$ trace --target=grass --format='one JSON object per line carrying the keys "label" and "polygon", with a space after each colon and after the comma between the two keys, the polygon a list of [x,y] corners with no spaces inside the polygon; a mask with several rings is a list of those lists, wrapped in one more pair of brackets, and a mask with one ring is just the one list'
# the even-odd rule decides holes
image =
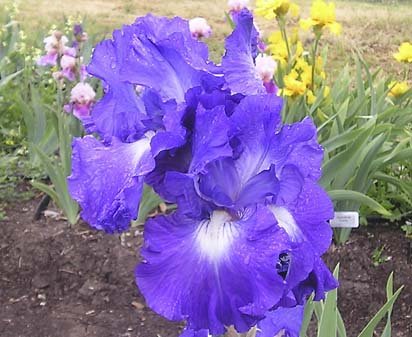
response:
{"label": "grass", "polygon": [[[25,0],[20,2],[20,11],[18,18],[27,32],[38,32],[47,30],[54,24],[60,24],[64,16],[81,16],[86,17],[88,33],[97,34],[102,37],[123,24],[133,22],[134,18],[150,12],[160,15],[173,16],[177,15],[189,18],[197,16],[203,16],[208,20],[214,31],[214,35],[209,41],[210,48],[214,59],[218,59],[223,51],[222,39],[229,33],[230,29],[225,20],[224,11],[226,7],[226,0],[152,0],[148,1],[126,0]],[[342,22],[344,29],[342,34],[339,38],[327,37],[329,48],[329,70],[333,73],[338,72],[344,65],[350,61],[351,51],[357,49],[363,53],[367,61],[374,67],[381,67],[387,72],[395,75],[400,73],[402,69],[393,59],[392,55],[396,50],[399,44],[412,36],[412,4],[402,1],[398,3],[383,1],[384,3],[352,1],[336,1],[338,21]],[[302,17],[308,16],[311,0],[296,0],[302,6]],[[274,24],[259,19],[259,25],[266,33],[276,28]],[[309,34],[303,33],[302,38],[307,41],[311,38]],[[11,0],[0,0],[0,7]]]}

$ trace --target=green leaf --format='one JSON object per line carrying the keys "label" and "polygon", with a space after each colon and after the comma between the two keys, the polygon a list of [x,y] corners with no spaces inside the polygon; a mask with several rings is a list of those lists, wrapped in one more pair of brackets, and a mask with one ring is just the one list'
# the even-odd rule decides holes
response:
{"label": "green leaf", "polygon": [[[391,337],[391,320],[392,308],[390,308],[388,312],[387,318],[387,322],[385,326],[384,330],[381,337]],[[389,277],[387,281],[386,290],[387,300],[389,300],[393,295],[393,272],[392,272]]]}
{"label": "green leaf", "polygon": [[5,77],[0,80],[0,89],[8,84],[9,82],[20,74],[21,74],[23,70],[20,70],[16,72],[9,75]]}
{"label": "green leaf", "polygon": [[313,315],[314,309],[313,295],[311,295],[311,296],[308,300],[305,306],[304,313],[304,317],[301,328],[300,332],[300,336],[302,337],[306,337],[307,335],[307,330],[308,328]]}
{"label": "green leaf", "polygon": [[[321,319],[318,325],[318,332],[317,337],[336,337],[337,333],[337,288],[327,293],[322,314]],[[335,267],[334,274],[335,278],[338,278],[339,274],[339,264]]]}
{"label": "green leaf", "polygon": [[324,141],[321,145],[324,147],[327,152],[329,152],[333,151],[342,146],[346,145],[350,143],[363,132],[363,129],[357,128],[355,127],[357,126],[352,126],[344,132],[334,137],[329,138],[329,139]]}
{"label": "green leaf", "polygon": [[412,148],[408,148],[410,149],[405,149],[398,152],[386,160],[385,159],[385,164],[390,164],[405,160],[412,160]]}
{"label": "green leaf", "polygon": [[143,195],[140,204],[137,222],[138,223],[140,224],[145,222],[147,218],[151,211],[153,211],[163,201],[158,195],[159,194],[155,193],[151,187],[147,185],[145,185]]}
{"label": "green leaf", "polygon": [[339,337],[347,337],[345,325],[343,319],[339,310],[338,308],[337,313],[337,332]]}
{"label": "green leaf", "polygon": [[62,206],[60,205],[60,201],[58,196],[55,190],[53,190],[52,186],[47,185],[43,183],[35,181],[32,181],[31,184],[33,187],[45,193],[51,197],[58,207],[62,209]]}
{"label": "green leaf", "polygon": [[367,206],[373,210],[385,216],[389,216],[392,214],[387,210],[379,203],[373,199],[362,193],[356,191],[350,190],[331,190],[327,192],[332,199],[332,200],[337,201],[345,200],[354,201]]}
{"label": "green leaf", "polygon": [[353,142],[346,150],[340,153],[325,163],[322,170],[323,174],[320,183],[326,188],[331,184],[334,179],[339,179],[338,187],[340,188],[344,187],[344,182],[354,175],[354,170],[356,169],[357,163],[362,159],[359,156],[361,152],[364,145],[365,145],[373,131],[373,123],[372,126],[366,128]]}
{"label": "green leaf", "polygon": [[78,219],[78,207],[77,203],[73,200],[69,194],[68,189],[67,183],[66,176],[63,171],[63,168],[58,163],[54,164],[50,158],[40,149],[34,144],[31,144],[35,152],[39,157],[44,168],[45,168],[46,172],[53,184],[55,193],[49,194],[56,203],[63,211],[71,224],[75,224]]}
{"label": "green leaf", "polygon": [[403,288],[403,286],[401,286],[395,293],[375,315],[370,322],[369,322],[358,336],[359,337],[373,337],[374,331],[378,324],[393,307],[394,303],[398,297]]}
{"label": "green leaf", "polygon": [[388,134],[385,133],[380,135],[374,139],[372,141],[369,145],[369,150],[366,155],[363,159],[359,168],[358,169],[352,186],[357,190],[361,192],[365,192],[367,180],[370,175],[370,169],[373,161],[382,147],[384,143],[388,138]]}
{"label": "green leaf", "polygon": [[230,26],[231,29],[233,30],[235,28],[235,24],[231,16],[228,12],[225,11],[225,13],[224,11],[225,17]]}

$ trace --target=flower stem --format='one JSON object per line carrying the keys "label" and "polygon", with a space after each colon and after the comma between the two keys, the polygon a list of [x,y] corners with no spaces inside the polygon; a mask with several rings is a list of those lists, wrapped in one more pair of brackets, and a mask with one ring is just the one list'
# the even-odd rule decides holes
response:
{"label": "flower stem", "polygon": [[285,43],[288,55],[288,63],[292,62],[291,61],[291,52],[289,44],[288,38],[287,38],[286,25],[285,21],[283,17],[279,17],[278,20],[278,22],[282,37]]}
{"label": "flower stem", "polygon": [[321,36],[321,34],[316,34],[315,44],[313,49],[312,60],[312,70],[311,87],[313,93],[314,91],[315,71],[316,65],[317,50],[318,50],[319,43]]}

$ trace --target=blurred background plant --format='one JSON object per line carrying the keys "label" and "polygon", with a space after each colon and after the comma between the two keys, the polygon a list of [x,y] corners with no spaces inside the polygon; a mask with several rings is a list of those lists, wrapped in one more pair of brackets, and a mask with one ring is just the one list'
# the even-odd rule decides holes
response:
{"label": "blurred background plant", "polygon": [[[312,5],[309,19],[295,20],[298,10],[290,5],[276,8],[265,0],[257,2],[257,13],[268,19],[276,19],[279,31],[270,34],[265,41],[267,48],[263,51],[277,61],[274,80],[285,100],[283,118],[286,123],[296,122],[307,116],[312,117],[318,127],[318,137],[325,150],[325,155],[321,182],[334,201],[336,211],[361,211],[362,223],[366,224],[368,215],[378,214],[391,221],[401,221],[410,215],[410,202],[412,194],[410,175],[410,164],[412,157],[412,109],[411,102],[412,92],[408,80],[409,68],[412,61],[412,47],[408,42],[402,43],[394,57],[399,62],[405,63],[401,81],[394,81],[379,69],[373,72],[359,51],[355,50],[353,56],[355,68],[344,67],[334,80],[329,78],[324,68],[329,54],[327,46],[319,47],[325,34],[339,35],[342,30],[341,24],[336,21],[335,6],[322,0],[315,0]],[[347,228],[335,229],[335,242],[342,243],[348,239],[351,229]],[[305,30],[311,30],[313,35],[312,42],[307,46],[299,39],[299,26]],[[280,7],[282,2],[273,2]]]}

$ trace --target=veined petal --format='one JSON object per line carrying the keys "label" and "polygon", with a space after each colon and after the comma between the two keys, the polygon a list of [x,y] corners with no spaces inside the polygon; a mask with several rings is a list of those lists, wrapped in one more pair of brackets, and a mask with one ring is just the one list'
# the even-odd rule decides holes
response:
{"label": "veined petal", "polygon": [[267,313],[265,318],[258,323],[257,337],[299,337],[299,335],[304,315],[304,306],[298,304],[298,306],[287,308],[280,307]]}
{"label": "veined petal", "polygon": [[268,170],[274,162],[269,155],[277,150],[272,145],[276,132],[280,125],[281,118],[280,113],[282,106],[282,99],[274,95],[266,95],[249,96],[243,99],[235,110],[231,118],[233,125],[232,133],[234,138],[238,140],[241,153],[239,157],[236,161],[236,165],[242,182],[246,182],[252,177],[264,170]]}
{"label": "veined petal", "polygon": [[232,156],[233,152],[229,142],[230,122],[229,118],[225,115],[225,106],[221,105],[210,110],[206,110],[201,106],[198,107],[196,114],[195,129],[193,137],[193,156],[190,169],[191,174],[201,172],[208,163],[219,158]]}
{"label": "veined petal", "polygon": [[337,287],[337,283],[328,269],[324,264],[320,257],[328,248],[331,242],[332,234],[331,228],[327,221],[333,217],[333,206],[331,201],[323,189],[310,179],[306,179],[296,200],[290,200],[283,203],[284,199],[281,199],[278,204],[271,204],[267,206],[273,213],[280,227],[284,229],[293,243],[291,250],[287,252],[288,260],[288,270],[285,276],[285,280],[288,285],[287,291],[293,290],[298,304],[302,304],[306,297],[315,291],[315,299],[318,300],[324,298],[326,292]]}
{"label": "veined petal", "polygon": [[214,68],[207,59],[208,53],[206,45],[193,38],[189,29],[188,21],[176,17],[172,19],[155,17],[150,14],[145,17],[139,18],[132,26],[124,26],[122,32],[122,39],[125,46],[125,61],[122,66],[121,73],[122,80],[149,87],[158,91],[164,100],[174,99],[178,102],[182,102],[188,89],[199,86],[204,77],[211,76]]}
{"label": "veined petal", "polygon": [[336,288],[340,285],[338,282],[319,256],[315,256],[314,262],[314,266],[313,270],[306,279],[293,289],[293,292],[298,303],[303,304],[304,302],[310,294],[315,293],[314,300],[319,301],[325,298],[325,293]]}
{"label": "veined petal", "polygon": [[198,178],[198,191],[201,197],[206,200],[209,201],[218,206],[233,207],[238,199],[241,186],[240,179],[233,160],[232,158],[222,158],[221,160],[217,160],[206,166],[204,174],[200,174]]}
{"label": "veined petal", "polygon": [[174,171],[168,171],[165,175],[160,195],[167,201],[179,204],[178,212],[189,216],[196,219],[202,218],[202,216],[207,211],[211,209],[198,194],[195,188],[194,179],[192,175],[182,173]]}
{"label": "veined petal", "polygon": [[104,81],[105,87],[105,92],[101,100],[97,102],[91,112],[91,117],[85,121],[85,127],[89,133],[96,132],[100,134],[104,139],[110,138],[113,136],[123,140],[136,136],[141,136],[145,129],[144,125],[140,122],[145,113],[145,108],[143,102],[137,94],[134,85],[130,83],[121,81],[119,77],[119,70],[122,59],[122,46],[120,46],[117,39],[120,33],[118,30],[113,33],[114,40],[104,40],[95,47],[90,64],[88,65],[87,70],[90,74]]}
{"label": "veined petal", "polygon": [[181,216],[177,213],[169,216],[160,216],[148,221],[145,228],[145,245],[142,251],[143,261],[136,269],[136,277],[137,283],[149,306],[158,313],[172,320],[187,320],[189,329],[196,331],[208,328],[211,335],[224,333],[226,326],[234,325],[237,331],[244,332],[254,325],[261,316],[278,302],[283,292],[283,281],[276,271],[275,264],[280,252],[287,248],[288,244],[284,232],[272,225],[273,217],[264,208],[247,209],[235,218],[222,210],[214,210],[208,218],[200,221]]}
{"label": "veined petal", "polygon": [[276,165],[277,172],[281,172],[284,166],[289,164],[297,167],[304,178],[309,178],[316,181],[321,177],[321,167],[323,159],[323,148],[318,144],[316,127],[311,118],[306,118],[301,122],[296,123],[289,125],[284,125],[273,141],[273,145],[270,149],[268,155]]}
{"label": "veined petal", "polygon": [[254,59],[257,55],[258,33],[253,23],[253,16],[251,12],[246,9],[236,14],[236,26],[233,32],[225,41],[226,52],[222,60],[222,64],[224,75],[230,89],[235,92],[247,95],[257,94],[266,92],[263,82],[256,71]]}
{"label": "veined petal", "polygon": [[332,231],[328,221],[333,218],[334,214],[332,201],[325,191],[321,187],[311,180],[306,179],[302,185],[301,191],[295,200],[290,199],[285,202],[285,199],[278,198],[274,205],[268,206],[274,213],[279,222],[279,225],[284,228],[295,242],[307,241],[311,244],[314,250],[319,256],[325,253],[329,247],[332,239]]}
{"label": "veined petal", "polygon": [[150,140],[145,138],[133,143],[122,143],[115,138],[110,146],[106,146],[92,136],[87,136],[81,139],[75,139],[73,143],[72,174],[68,179],[68,183],[71,196],[79,203],[82,208],[81,217],[94,228],[110,233],[123,231],[127,229],[131,220],[136,219],[143,186],[143,176],[154,168],[154,161],[150,149]]}

